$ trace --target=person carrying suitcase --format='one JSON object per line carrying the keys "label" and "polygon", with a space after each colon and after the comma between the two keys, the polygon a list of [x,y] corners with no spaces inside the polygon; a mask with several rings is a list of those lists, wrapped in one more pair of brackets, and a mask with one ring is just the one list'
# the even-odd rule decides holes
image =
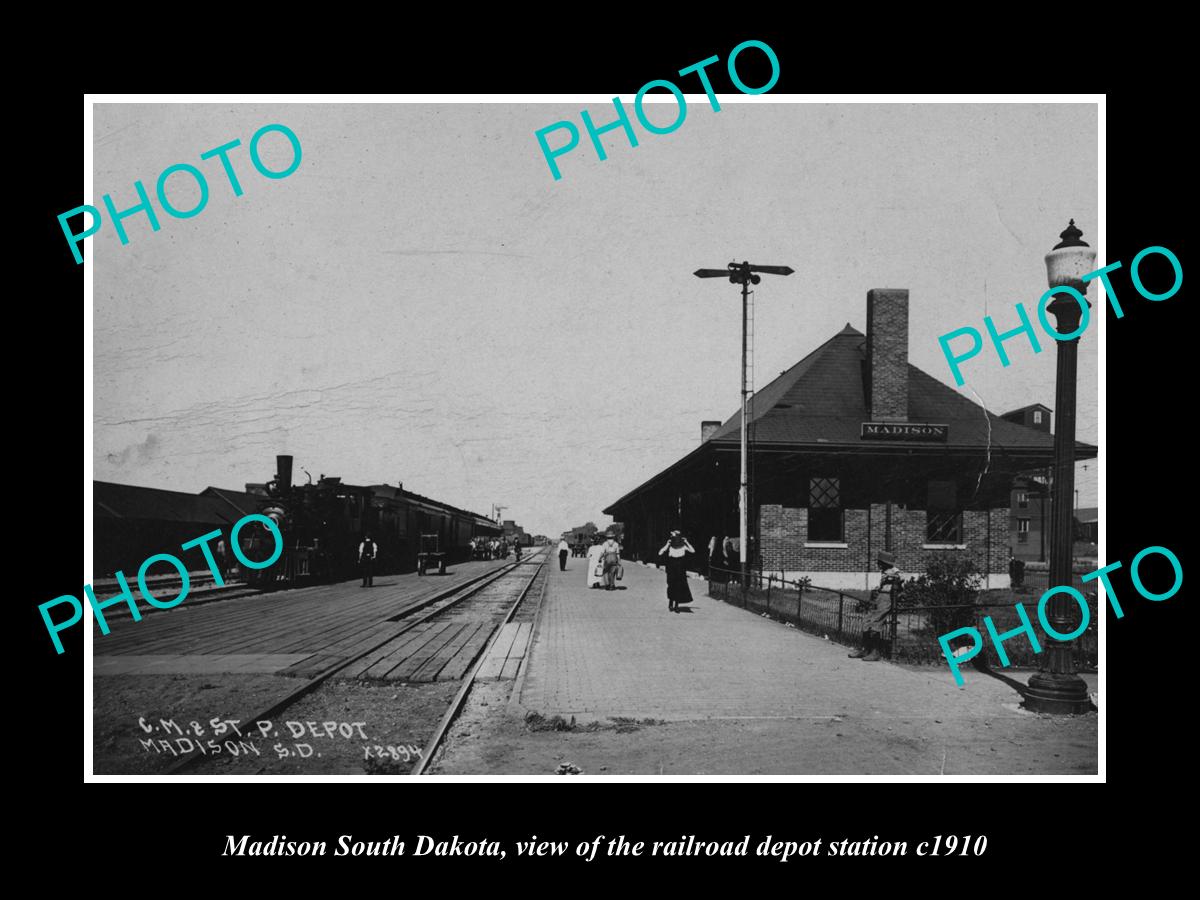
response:
{"label": "person carrying suitcase", "polygon": [[605,590],[615,590],[618,570],[620,566],[620,560],[621,548],[612,532],[606,532],[606,540],[601,546],[601,557],[603,568],[603,578]]}

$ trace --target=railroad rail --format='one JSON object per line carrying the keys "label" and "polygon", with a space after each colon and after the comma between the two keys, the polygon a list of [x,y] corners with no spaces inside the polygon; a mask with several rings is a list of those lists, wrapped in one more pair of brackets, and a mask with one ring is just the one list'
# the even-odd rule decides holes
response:
{"label": "railroad rail", "polygon": [[489,657],[501,635],[505,626],[511,622],[518,609],[525,600],[547,563],[547,558],[543,557],[507,613],[503,621],[496,629],[483,652],[479,655],[466,675],[450,706],[438,724],[433,735],[426,744],[410,775],[417,776],[425,774],[450,727],[461,712],[464,706],[481,668]]}
{"label": "railroad rail", "polygon": [[[537,551],[522,561],[513,562],[443,593],[416,602],[376,623],[382,625],[391,622],[400,623],[403,627],[391,630],[365,645],[359,645],[352,655],[320,669],[290,692],[242,721],[270,720],[302,698],[313,693],[332,678],[350,669],[363,667],[369,657],[408,633],[479,595],[509,575],[535,566],[533,573],[522,587],[516,600],[509,607],[503,619],[494,629],[486,645],[478,649],[463,680],[463,687],[457,692],[449,710],[440,723],[427,747],[428,752],[435,752],[447,729],[461,709],[471,685],[506,624],[510,622],[546,564],[545,551]],[[202,752],[194,751],[177,759],[165,770],[165,774],[179,774],[207,756]],[[414,774],[423,773],[425,768],[422,764]]]}

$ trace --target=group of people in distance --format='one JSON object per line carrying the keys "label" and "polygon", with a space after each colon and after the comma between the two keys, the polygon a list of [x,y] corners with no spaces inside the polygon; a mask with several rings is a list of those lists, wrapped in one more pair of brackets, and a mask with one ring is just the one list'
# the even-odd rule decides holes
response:
{"label": "group of people in distance", "polygon": [[589,588],[602,587],[606,590],[617,590],[616,582],[623,577],[623,569],[621,565],[621,546],[612,530],[600,535],[594,536],[590,547],[583,553],[579,552],[579,541],[573,545],[564,538],[559,541],[558,548],[560,571],[565,571],[568,555],[585,556],[587,561],[586,570],[587,584]]}
{"label": "group of people in distance", "polygon": [[[847,654],[852,657],[874,662],[887,654],[886,632],[889,619],[907,580],[897,566],[895,553],[880,551],[876,557],[881,576],[880,584],[871,594],[870,600],[865,604],[869,611],[865,618],[862,648]],[[688,557],[695,554],[695,549],[680,530],[672,530],[657,556],[665,567],[668,608],[671,612],[679,612],[681,606],[693,602],[688,577]],[[589,588],[602,587],[606,590],[616,590],[616,581],[621,579],[621,546],[610,530],[601,538],[597,537],[587,552],[587,583]],[[720,541],[715,535],[708,544],[710,579],[722,562],[729,565],[738,559],[739,549],[736,539],[727,538]],[[560,570],[565,571],[567,557],[574,549],[564,537],[558,545]]]}
{"label": "group of people in distance", "polygon": [[[668,609],[674,612],[679,610],[680,605],[692,602],[687,573],[687,556],[696,552],[679,530],[673,530],[658,556],[664,561],[667,574]],[[624,576],[621,561],[621,546],[614,533],[610,531],[601,536],[596,536],[586,554],[586,580],[589,588],[601,587],[609,591],[617,589],[616,582]],[[560,571],[565,571],[568,555],[576,553],[576,549],[564,538],[559,541],[558,550]]]}
{"label": "group of people in distance", "polygon": [[475,559],[505,559],[510,552],[515,552],[518,559],[520,558],[520,543],[514,539],[511,543],[503,538],[493,538],[477,537],[470,540],[469,544],[471,557]]}
{"label": "group of people in distance", "polygon": [[714,534],[710,539],[707,546],[708,562],[708,572],[710,580],[717,582],[724,582],[728,580],[731,574],[740,570],[740,538],[732,536],[719,537]]}
{"label": "group of people in distance", "polygon": [[[518,562],[521,558],[522,550],[519,542],[514,539],[511,544],[503,538],[489,538],[480,537],[469,540],[469,554],[471,559],[505,559],[511,551]],[[373,587],[373,569],[378,553],[378,545],[369,534],[364,534],[364,538],[358,547],[357,560],[362,576],[362,587]],[[218,552],[223,554],[224,541],[219,544]]]}

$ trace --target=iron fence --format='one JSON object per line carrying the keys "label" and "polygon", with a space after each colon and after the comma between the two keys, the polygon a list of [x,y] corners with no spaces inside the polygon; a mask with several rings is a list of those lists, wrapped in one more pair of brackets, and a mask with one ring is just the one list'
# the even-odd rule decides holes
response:
{"label": "iron fence", "polygon": [[[849,593],[785,579],[778,575],[750,572],[747,585],[742,584],[740,572],[713,567],[709,572],[708,595],[799,629],[849,646],[863,646],[863,632],[871,628],[881,633],[893,661],[939,665],[946,663],[938,637],[956,628],[971,623],[983,637],[983,648],[978,656],[994,668],[1003,668],[982,620],[989,615],[998,634],[1020,626],[1014,603],[925,607],[906,605],[902,600],[885,616],[865,592]],[[1096,671],[1098,663],[1097,602],[1095,592],[1086,592],[1090,615],[1089,627],[1074,643],[1074,657],[1079,671]],[[1018,635],[1003,644],[1011,668],[1037,668],[1041,660],[1026,637]],[[1043,649],[1050,639],[1040,633],[1037,638]],[[1032,619],[1035,604],[1023,603]],[[1071,624],[1072,631],[1079,621],[1076,617]]]}
{"label": "iron fence", "polygon": [[709,596],[794,626],[804,631],[843,643],[858,646],[862,644],[862,636],[869,619],[869,612],[859,597],[840,591],[785,579],[781,576],[754,572],[749,573],[747,586],[741,583],[741,572],[713,567],[710,571]]}
{"label": "iron fence", "polygon": [[[997,633],[1002,634],[1020,627],[1022,623],[1015,609],[1015,603],[1001,604],[978,604],[953,607],[902,607],[894,612],[894,623],[891,630],[893,659],[904,662],[944,664],[945,660],[938,637],[962,625],[944,626],[948,614],[959,613],[962,617],[961,622],[975,627],[982,637],[982,649],[977,657],[996,669],[1002,668],[999,656],[984,624],[985,617],[990,617]],[[1086,596],[1090,613],[1088,627],[1073,643],[1073,657],[1078,671],[1095,672],[1098,666],[1098,613],[1095,593],[1087,592]],[[1038,668],[1043,660],[1046,645],[1052,641],[1034,625],[1043,653],[1036,653],[1026,635],[1017,635],[1003,643],[1010,668]],[[1073,608],[1069,631],[1073,631],[1079,624],[1079,611]],[[1022,601],[1030,618],[1036,622],[1034,611],[1037,605]],[[963,637],[960,643],[971,644],[970,637]]]}

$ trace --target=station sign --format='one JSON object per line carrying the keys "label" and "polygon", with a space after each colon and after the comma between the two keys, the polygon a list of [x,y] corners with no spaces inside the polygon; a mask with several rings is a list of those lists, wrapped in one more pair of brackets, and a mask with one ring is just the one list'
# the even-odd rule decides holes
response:
{"label": "station sign", "polygon": [[949,426],[945,424],[894,422],[862,422],[861,435],[862,440],[879,440],[946,443],[948,437]]}

